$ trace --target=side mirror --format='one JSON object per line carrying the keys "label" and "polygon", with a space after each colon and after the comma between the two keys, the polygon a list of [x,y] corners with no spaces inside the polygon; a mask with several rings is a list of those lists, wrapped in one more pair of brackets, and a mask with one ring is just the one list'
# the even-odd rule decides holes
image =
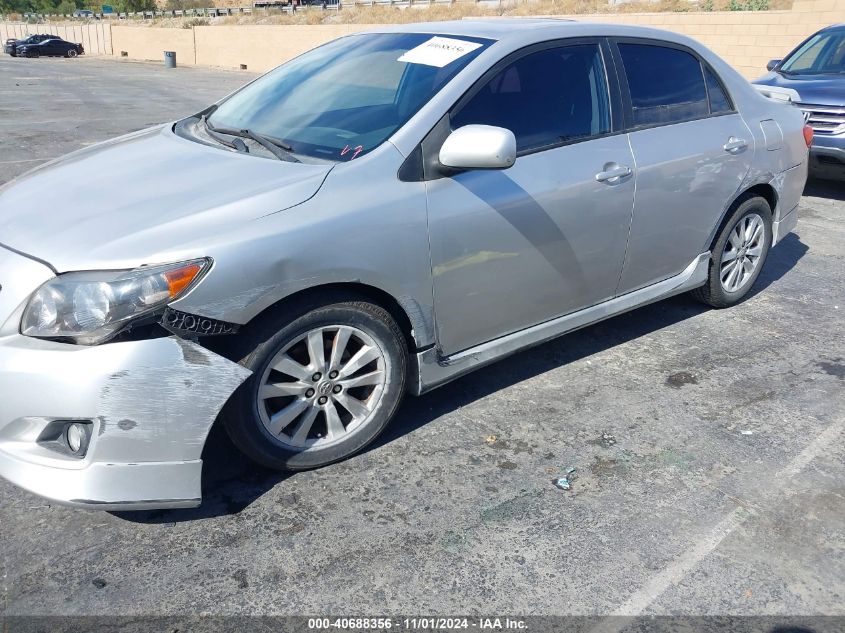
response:
{"label": "side mirror", "polygon": [[439,160],[444,166],[457,169],[505,169],[510,167],[514,164],[516,156],[516,140],[512,131],[503,128],[491,126],[474,124],[462,127],[452,132],[446,139],[439,152]]}
{"label": "side mirror", "polygon": [[782,60],[780,59],[773,59],[768,62],[766,66],[767,71],[771,71],[776,67],[779,65]]}

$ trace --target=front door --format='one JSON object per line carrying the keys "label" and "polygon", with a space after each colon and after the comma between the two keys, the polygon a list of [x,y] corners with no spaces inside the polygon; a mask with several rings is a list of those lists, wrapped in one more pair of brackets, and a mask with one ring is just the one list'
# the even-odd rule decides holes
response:
{"label": "front door", "polygon": [[555,45],[523,54],[504,66],[451,114],[452,130],[470,124],[485,124],[508,128],[516,135],[518,152],[515,166],[503,171],[474,170],[427,182],[435,313],[441,352],[448,355],[613,297],[623,263],[634,194],[633,176],[626,171],[634,165],[625,134],[612,135],[610,100],[602,51],[597,41],[571,45]]}

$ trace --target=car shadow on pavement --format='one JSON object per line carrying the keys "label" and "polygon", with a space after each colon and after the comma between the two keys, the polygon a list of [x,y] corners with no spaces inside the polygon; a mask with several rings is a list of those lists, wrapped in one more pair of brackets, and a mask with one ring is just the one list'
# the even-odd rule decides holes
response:
{"label": "car shadow on pavement", "polygon": [[150,510],[130,512],[112,512],[114,516],[131,522],[151,524],[168,524],[238,514],[253,502],[292,474],[273,471],[253,463],[235,448],[221,424],[215,424],[209,434],[202,455],[203,462],[202,481],[203,501],[201,506],[194,508],[163,510]]}
{"label": "car shadow on pavement", "polygon": [[770,251],[760,275],[745,299],[750,299],[764,291],[771,285],[783,277],[808,251],[809,247],[801,241],[799,236],[795,233],[789,233]]}
{"label": "car shadow on pavement", "polygon": [[815,178],[809,178],[804,189],[803,195],[807,196],[825,198],[838,201],[845,201],[845,182],[819,179]]}
{"label": "car shadow on pavement", "polygon": [[[481,369],[419,398],[410,398],[405,401],[396,418],[386,430],[367,450],[372,450],[414,431],[430,421],[499,390],[572,362],[594,355],[608,349],[696,316],[712,309],[693,299],[686,293],[626,313],[571,333]],[[809,249],[794,233],[790,233],[770,253],[762,271],[748,297],[752,298],[780,279],[793,268]]]}
{"label": "car shadow on pavement", "polygon": [[[385,431],[365,452],[372,451],[420,428],[439,417],[504,388],[551,370],[696,316],[711,309],[685,294],[646,306],[577,331],[479,370],[418,398],[407,398],[394,420]],[[268,470],[252,463],[235,448],[220,425],[214,425],[203,452],[203,503],[199,508],[129,512],[116,512],[111,514],[128,521],[151,524],[167,524],[237,514],[291,475]],[[750,295],[752,297],[770,286],[792,269],[809,249],[793,232],[785,238],[771,251],[765,266]]]}

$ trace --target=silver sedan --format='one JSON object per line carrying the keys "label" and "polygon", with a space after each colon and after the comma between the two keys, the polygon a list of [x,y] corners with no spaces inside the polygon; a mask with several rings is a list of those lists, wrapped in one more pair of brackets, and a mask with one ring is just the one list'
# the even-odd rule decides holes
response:
{"label": "silver sedan", "polygon": [[714,308],[729,307],[748,295],[772,247],[795,226],[811,137],[798,110],[762,96],[721,59],[690,38],[653,29],[547,20],[487,20],[408,25],[336,39],[277,68],[196,115],[83,149],[37,169],[0,189],[0,475],[37,494],[80,507],[116,509],[195,506],[201,502],[201,452],[212,424],[222,424],[242,452],[266,467],[294,470],[318,467],[352,455],[370,443],[391,421],[405,393],[419,394],[519,350],[664,297],[687,291]]}

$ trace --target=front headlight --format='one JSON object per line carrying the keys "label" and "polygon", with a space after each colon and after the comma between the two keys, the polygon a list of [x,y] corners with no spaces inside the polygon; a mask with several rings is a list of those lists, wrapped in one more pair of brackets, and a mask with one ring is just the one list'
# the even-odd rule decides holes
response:
{"label": "front headlight", "polygon": [[183,294],[198,281],[210,263],[206,258],[173,264],[144,267],[126,271],[98,271],[66,273],[47,281],[31,297],[22,315],[21,334],[41,338],[71,338],[79,344],[92,345],[106,340],[125,326],[127,322],[160,309]]}

